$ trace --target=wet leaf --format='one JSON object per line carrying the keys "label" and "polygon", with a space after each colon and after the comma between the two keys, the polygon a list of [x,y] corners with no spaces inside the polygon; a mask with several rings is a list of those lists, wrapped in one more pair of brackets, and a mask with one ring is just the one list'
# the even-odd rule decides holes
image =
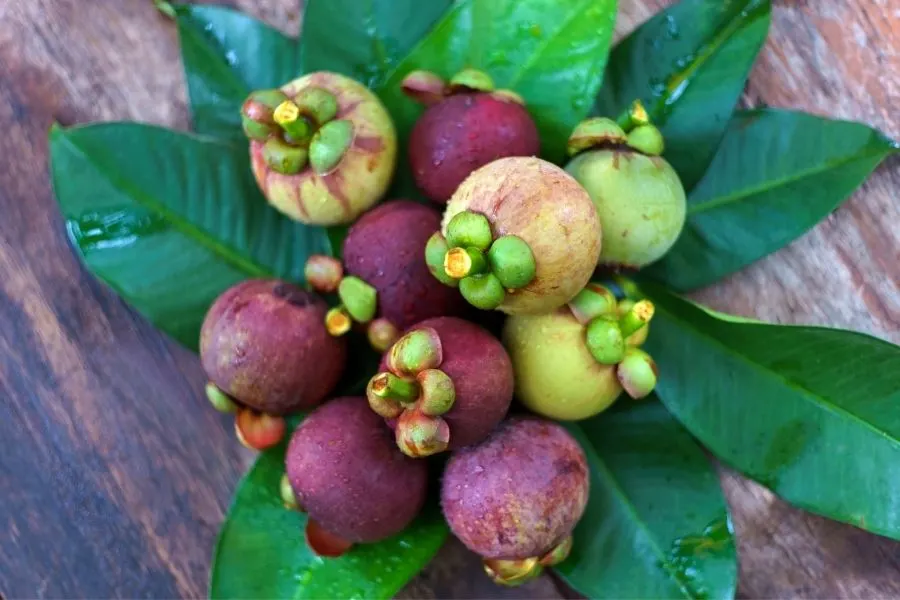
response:
{"label": "wet leaf", "polygon": [[654,16],[617,46],[611,53],[605,84],[598,97],[595,109],[598,114],[615,118],[626,110],[635,99],[642,99],[653,121],[661,127],[666,139],[666,157],[678,172],[688,191],[700,180],[712,159],[744,87],[751,68],[767,36],[771,10],[771,0],[683,0]]}
{"label": "wet leaf", "polygon": [[895,483],[900,477],[900,347],[860,333],[815,327],[781,326],[721,319],[653,283],[641,282],[638,292],[654,300],[656,311],[646,349],[654,356],[661,372],[657,391],[663,403],[700,442],[726,463],[769,488],[797,507],[900,540],[900,492]]}
{"label": "wet leaf", "polygon": [[446,539],[448,532],[437,506],[432,505],[402,534],[377,544],[359,545],[343,556],[329,559],[316,557],[307,547],[304,538],[306,515],[285,509],[279,496],[279,483],[284,470],[285,445],[261,455],[240,484],[218,539],[211,575],[209,596],[214,599],[275,598],[313,599],[330,598],[391,598],[428,563]]}
{"label": "wet leaf", "polygon": [[733,534],[718,478],[710,462],[690,435],[653,396],[639,402],[623,399],[611,410],[589,420],[567,426],[585,450],[591,470],[591,490],[587,512],[575,530],[572,555],[556,569],[567,583],[589,598],[733,598],[737,579],[737,561]]}
{"label": "wet leaf", "polygon": [[898,152],[898,147],[875,130],[862,124],[826,119],[802,113],[779,110],[760,110],[740,113],[735,116],[706,176],[689,195],[687,226],[673,249],[658,263],[648,269],[648,274],[678,290],[689,290],[710,284],[785,246],[802,235],[839,206],[868,176],[886,156]]}
{"label": "wet leaf", "polygon": [[268,206],[258,190],[247,165],[245,145],[138,124],[122,123],[82,126],[69,129],[54,127],[50,134],[51,169],[56,195],[66,222],[68,236],[90,270],[151,321],[188,348],[196,349],[203,316],[215,298],[232,284],[253,277],[280,277],[302,283],[304,262],[309,254],[331,252],[326,231],[290,221]]}

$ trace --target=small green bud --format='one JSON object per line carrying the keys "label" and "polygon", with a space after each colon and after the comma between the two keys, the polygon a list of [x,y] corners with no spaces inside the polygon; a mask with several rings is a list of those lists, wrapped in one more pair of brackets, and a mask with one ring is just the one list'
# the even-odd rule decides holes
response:
{"label": "small green bud", "polygon": [[488,260],[492,271],[497,277],[504,288],[509,289],[519,289],[525,287],[534,279],[536,271],[535,259],[530,247],[525,241],[515,235],[506,235],[499,238],[492,244],[488,253]]}
{"label": "small green bud", "polygon": [[356,276],[347,276],[342,279],[338,287],[338,295],[346,310],[354,320],[360,323],[367,323],[374,318],[377,308],[377,292],[375,288]]}

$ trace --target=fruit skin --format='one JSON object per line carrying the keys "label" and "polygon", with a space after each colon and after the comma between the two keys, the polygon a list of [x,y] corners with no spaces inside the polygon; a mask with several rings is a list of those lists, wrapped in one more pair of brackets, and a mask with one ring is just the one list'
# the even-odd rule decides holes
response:
{"label": "fruit skin", "polygon": [[486,92],[453,94],[427,109],[414,126],[409,142],[410,163],[417,186],[432,200],[439,203],[446,203],[463,180],[476,169],[499,158],[513,156],[536,156],[540,150],[539,134],[535,124],[525,107],[513,101]]}
{"label": "fruit skin", "polygon": [[378,314],[403,330],[424,319],[440,316],[461,314],[467,306],[456,290],[443,285],[432,276],[425,262],[424,250],[429,237],[440,228],[440,216],[438,212],[421,204],[405,200],[395,200],[381,205],[362,216],[350,229],[342,247],[346,272],[362,279],[376,288],[378,295]]}
{"label": "fruit skin", "polygon": [[211,306],[202,325],[200,339],[200,358],[207,376],[217,387],[243,405],[265,413],[277,415],[317,406],[338,382],[346,361],[346,341],[329,335],[323,326],[327,305],[318,296],[283,281],[255,279],[242,282],[225,291]]}
{"label": "fruit skin", "polygon": [[360,83],[339,74],[327,72],[315,72],[291,81],[280,88],[287,96],[294,97],[302,90],[313,87],[322,88],[333,94],[338,102],[337,120],[346,119],[354,124],[353,142],[336,167],[327,174],[319,175],[309,165],[296,175],[285,175],[274,171],[268,167],[263,157],[264,142],[251,140],[250,145],[252,169],[261,190],[272,205],[290,218],[309,224],[327,226],[349,223],[372,206],[384,195],[391,181],[396,161],[397,144],[395,128],[389,114],[378,98]]}
{"label": "fruit skin", "polygon": [[394,535],[406,528],[419,513],[425,500],[428,480],[427,463],[404,456],[397,448],[390,431],[381,418],[371,411],[364,397],[342,397],[329,401],[312,412],[295,430],[288,446],[286,457],[286,472],[297,501],[314,521],[329,532],[353,543],[372,543]]}
{"label": "fruit skin", "polygon": [[544,315],[526,315],[510,317],[505,323],[502,338],[514,366],[516,397],[533,412],[556,420],[571,421],[585,419],[604,411],[619,397],[623,390],[616,377],[616,366],[599,364],[593,357],[584,342],[585,336],[584,326],[578,322],[566,306],[552,313]]}
{"label": "fruit skin", "polygon": [[[441,416],[449,425],[450,435],[448,450],[452,451],[484,440],[506,415],[512,400],[514,385],[512,365],[505,350],[498,340],[486,330],[468,321],[452,317],[439,317],[420,322],[408,331],[430,327],[436,331],[441,341],[443,359],[438,368],[451,378],[455,387],[455,401],[451,409]],[[379,370],[383,372],[387,370],[386,353]],[[396,422],[389,422],[393,428]]]}
{"label": "fruit skin", "polygon": [[495,236],[515,235],[523,239],[530,247],[536,263],[535,278],[523,288],[508,293],[498,309],[508,314],[538,314],[551,311],[567,302],[585,286],[594,271],[601,248],[601,230],[596,208],[585,190],[566,172],[550,163],[534,157],[511,157],[495,161],[475,171],[459,187],[447,206],[442,223],[443,235],[447,235],[446,228],[452,217],[464,210],[484,214],[490,222]]}
{"label": "fruit skin", "polygon": [[674,245],[684,226],[686,215],[686,200],[684,188],[676,172],[663,158],[645,156],[635,151],[600,149],[579,154],[566,166],[566,170],[587,190],[596,205],[603,231],[603,246],[599,261],[600,265],[618,268],[641,268],[659,259]]}
{"label": "fruit skin", "polygon": [[534,417],[515,417],[503,422],[488,439],[478,445],[460,450],[451,457],[443,476],[441,498],[443,512],[452,531],[469,549],[487,559],[521,559],[542,556],[569,536],[585,510],[589,491],[589,479],[586,459],[578,443],[558,424]]}

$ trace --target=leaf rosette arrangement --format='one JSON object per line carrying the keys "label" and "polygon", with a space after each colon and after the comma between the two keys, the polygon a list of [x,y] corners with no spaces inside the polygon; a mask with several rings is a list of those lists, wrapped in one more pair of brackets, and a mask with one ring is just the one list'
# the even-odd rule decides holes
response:
{"label": "leaf rosette arrangement", "polygon": [[748,73],[768,32],[771,8],[767,0],[683,0],[649,20],[611,50],[616,0],[371,0],[307,0],[298,41],[228,8],[155,3],[178,26],[195,133],[181,133],[133,123],[97,124],[50,130],[52,174],[69,237],[90,269],[165,332],[200,354],[213,407],[234,414],[237,438],[261,453],[238,489],[215,550],[210,597],[391,597],[431,559],[450,531],[483,559],[487,574],[499,584],[518,586],[552,567],[570,586],[589,597],[734,597],[737,573],[734,536],[717,477],[703,450],[804,509],[900,540],[899,491],[891,485],[900,462],[900,348],[863,334],[815,327],[783,327],[717,313],[676,295],[713,283],[792,242],[838,206],[897,145],[866,126],[777,109],[735,110]]}

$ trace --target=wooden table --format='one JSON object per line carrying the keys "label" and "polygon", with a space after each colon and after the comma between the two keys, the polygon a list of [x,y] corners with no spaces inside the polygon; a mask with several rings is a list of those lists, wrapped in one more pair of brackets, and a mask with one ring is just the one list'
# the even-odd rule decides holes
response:
{"label": "wooden table", "polygon": [[[67,244],[47,174],[47,128],[54,119],[66,125],[94,120],[135,119],[186,128],[187,116],[175,27],[144,0],[0,0],[0,323],[0,440],[0,597],[197,597],[205,595],[210,550],[235,482],[253,458],[234,443],[229,420],[209,410],[201,394],[203,377],[196,358],[162,336],[84,270]],[[854,328],[900,342],[900,161],[886,163],[858,194],[805,239],[697,296],[718,309],[779,322],[815,323]],[[776,1],[772,35],[748,87],[744,101],[796,108],[871,123],[900,139],[900,0]],[[748,597],[849,597],[900,596],[900,544],[791,509],[760,487],[723,470],[722,477],[735,520],[741,560],[740,596]],[[475,559],[451,543],[403,595],[410,597],[559,597],[561,592],[548,577],[517,590],[494,589],[481,574]],[[295,0],[240,0],[232,3],[292,31],[300,15]],[[620,32],[626,32],[664,4],[666,0],[621,0]]]}

